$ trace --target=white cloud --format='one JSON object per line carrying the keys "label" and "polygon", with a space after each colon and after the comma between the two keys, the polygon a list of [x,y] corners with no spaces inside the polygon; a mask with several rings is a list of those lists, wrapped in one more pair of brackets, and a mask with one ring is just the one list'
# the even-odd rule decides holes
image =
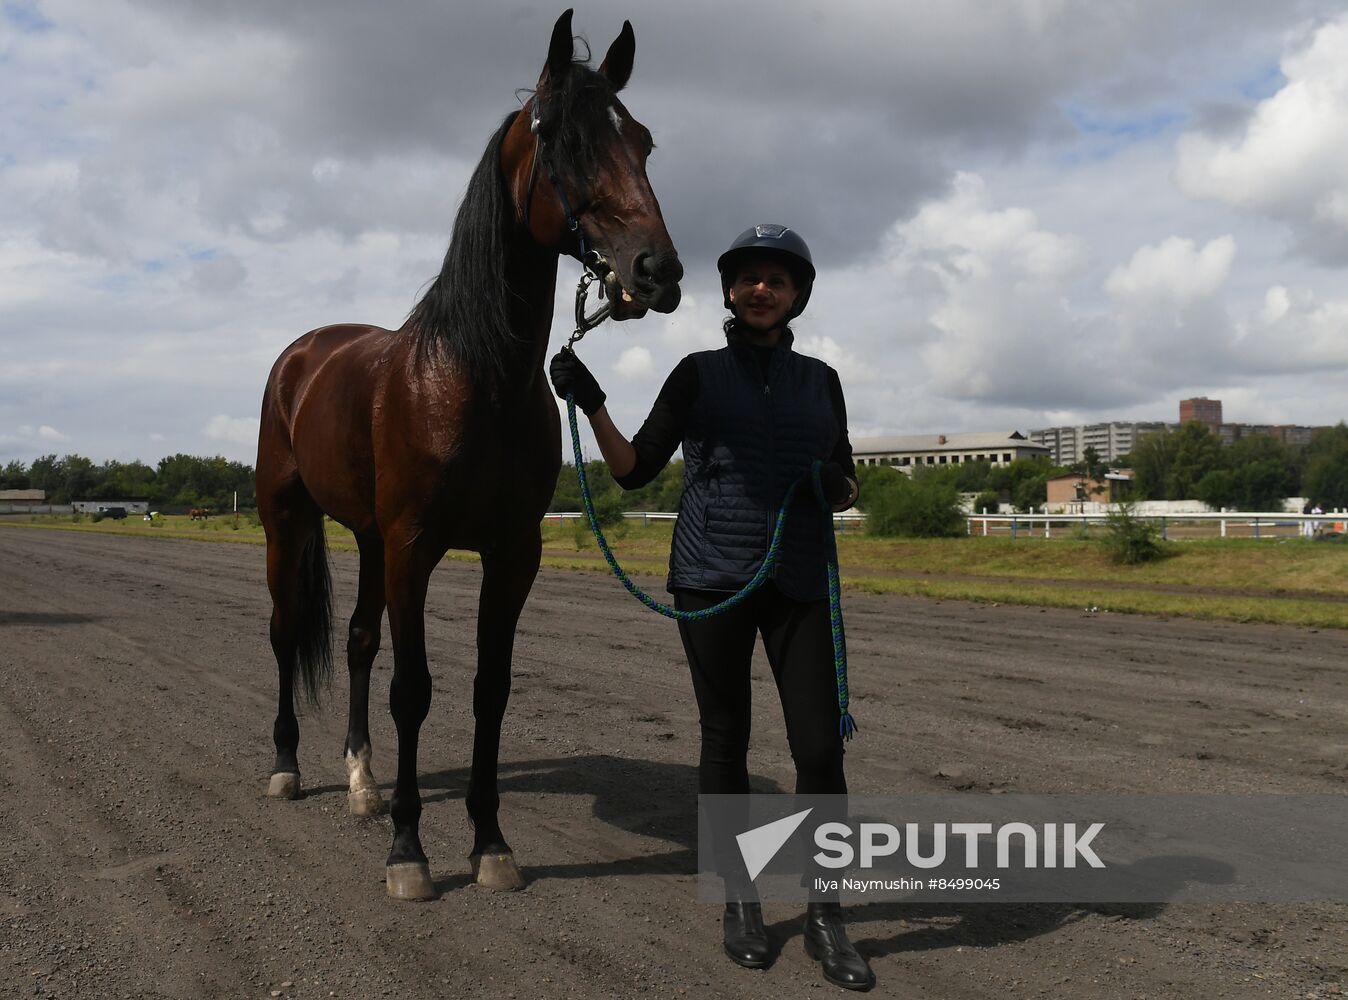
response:
{"label": "white cloud", "polygon": [[221,414],[211,417],[201,432],[209,439],[237,444],[256,444],[260,425],[260,418],[236,418]]}
{"label": "white cloud", "polygon": [[72,440],[70,436],[48,425],[42,425],[38,428],[37,437],[42,441],[48,443],[66,443]]}
{"label": "white cloud", "polygon": [[1113,269],[1106,282],[1106,290],[1123,303],[1147,303],[1160,300],[1180,307],[1215,295],[1226,281],[1236,250],[1234,238],[1224,236],[1211,240],[1199,251],[1192,240],[1171,236],[1158,245],[1140,247],[1127,265]]}
{"label": "white cloud", "polygon": [[874,367],[865,363],[854,353],[843,346],[831,336],[803,336],[795,346],[800,351],[823,360],[837,371],[841,382],[846,383],[860,384],[874,381],[879,376]]}
{"label": "white cloud", "polygon": [[644,347],[637,346],[625,349],[613,366],[614,371],[624,379],[646,379],[652,376],[655,372],[651,351]]}
{"label": "white cloud", "polygon": [[1342,264],[1348,261],[1348,114],[1348,13],[1319,27],[1306,42],[1287,53],[1281,63],[1286,82],[1275,94],[1259,103],[1241,135],[1233,138],[1214,137],[1196,131],[1179,138],[1177,177],[1185,192],[1279,219],[1292,226],[1299,248],[1324,260]]}

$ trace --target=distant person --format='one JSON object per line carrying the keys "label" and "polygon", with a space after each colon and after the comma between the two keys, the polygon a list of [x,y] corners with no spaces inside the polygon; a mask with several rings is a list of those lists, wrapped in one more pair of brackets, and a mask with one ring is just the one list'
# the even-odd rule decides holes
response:
{"label": "distant person", "polygon": [[[571,395],[587,417],[615,481],[627,491],[654,480],[681,444],[685,463],[684,490],[674,535],[668,583],[678,610],[710,609],[744,586],[757,572],[767,551],[778,507],[789,484],[810,472],[814,460],[825,462],[821,476],[826,498],[836,511],[850,508],[858,496],[842,388],[836,372],[822,361],[795,352],[789,322],[805,309],[816,274],[808,246],[797,233],[780,225],[761,225],[743,232],[718,261],[725,306],[733,314],[723,322],[726,347],[688,355],[669,374],[644,424],[630,441],[617,429],[605,408],[606,393],[569,348],[554,356],[549,370],[558,396]],[[805,493],[789,509],[780,554],[768,581],[742,604],[713,618],[678,622],[701,717],[700,793],[749,795],[750,667],[756,636],[761,635],[782,704],[799,794],[847,793],[827,592],[827,538],[831,520]],[[808,903],[804,945],[830,982],[849,989],[869,989],[876,983],[872,970],[849,942],[837,898]],[[752,969],[767,966],[772,955],[752,882],[733,887],[729,877],[723,925],[725,951],[736,963]]]}

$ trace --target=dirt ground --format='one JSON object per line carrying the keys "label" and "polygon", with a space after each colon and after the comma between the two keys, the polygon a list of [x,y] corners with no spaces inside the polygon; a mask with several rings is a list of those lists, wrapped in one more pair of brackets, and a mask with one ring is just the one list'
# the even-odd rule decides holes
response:
{"label": "dirt ground", "polygon": [[[768,971],[742,971],[721,954],[718,908],[697,901],[695,887],[696,714],[676,632],[599,573],[544,571],[522,616],[503,749],[503,825],[531,882],[522,893],[493,895],[470,884],[465,856],[471,840],[462,800],[468,759],[477,566],[447,562],[432,579],[427,632],[436,697],[422,737],[423,838],[441,896],[426,905],[390,902],[382,886],[388,819],[356,820],[345,814],[344,685],[335,687],[326,709],[302,717],[301,765],[309,795],[296,803],[266,800],[275,685],[261,547],[58,533],[0,525],[0,996],[114,997],[839,997],[802,952],[798,907],[772,903],[764,909],[779,956]],[[1348,773],[1348,674],[1343,633],[846,594],[854,708],[862,731],[846,761],[852,791],[871,793],[1001,789],[1026,792],[1344,792]],[[1325,904],[1100,906],[876,903],[849,908],[850,931],[880,978],[876,995],[912,998],[1053,997],[1152,998],[1335,997],[1348,989],[1348,906]],[[751,766],[762,789],[791,788],[792,774],[772,684],[762,662],[756,666],[757,732]],[[391,658],[385,645],[372,692],[376,776],[390,789],[394,740],[385,706]],[[332,553],[340,616],[354,602],[355,556]]]}

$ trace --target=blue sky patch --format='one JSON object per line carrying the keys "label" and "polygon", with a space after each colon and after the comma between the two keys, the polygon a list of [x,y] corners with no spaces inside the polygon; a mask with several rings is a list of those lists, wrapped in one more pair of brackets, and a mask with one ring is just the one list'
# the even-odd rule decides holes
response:
{"label": "blue sky patch", "polygon": [[54,23],[41,13],[37,0],[4,0],[0,5],[0,16],[23,32],[34,33],[48,31],[54,27]]}
{"label": "blue sky patch", "polygon": [[1240,93],[1249,100],[1256,101],[1262,101],[1272,96],[1286,85],[1287,79],[1282,72],[1280,65],[1275,64],[1267,67],[1262,71],[1243,81],[1239,84]]}
{"label": "blue sky patch", "polygon": [[1070,121],[1085,135],[1123,140],[1143,140],[1156,135],[1185,120],[1186,115],[1177,111],[1161,111],[1146,116],[1130,118],[1117,118],[1095,115],[1085,109],[1068,106],[1065,112]]}

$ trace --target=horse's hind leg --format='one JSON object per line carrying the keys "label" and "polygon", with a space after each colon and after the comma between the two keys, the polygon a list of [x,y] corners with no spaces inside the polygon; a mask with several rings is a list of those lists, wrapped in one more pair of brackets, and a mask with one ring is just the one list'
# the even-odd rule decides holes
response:
{"label": "horse's hind leg", "polygon": [[301,795],[301,780],[297,758],[299,727],[294,708],[294,688],[298,654],[301,609],[299,596],[300,580],[307,532],[295,530],[297,526],[290,522],[284,529],[269,532],[267,544],[267,577],[273,603],[270,625],[270,641],[278,666],[278,706],[273,728],[275,759],[267,793],[270,798],[295,799]]}
{"label": "horse's hind leg", "polygon": [[372,816],[383,812],[384,803],[370,768],[372,752],[368,728],[369,704],[369,685],[372,665],[380,646],[380,627],[385,605],[383,542],[377,536],[357,535],[360,556],[359,589],[357,605],[350,621],[347,648],[347,658],[350,682],[349,716],[345,747],[345,761],[349,778],[348,804],[351,815]]}
{"label": "horse's hind leg", "polygon": [[501,728],[510,693],[513,646],[518,619],[538,571],[542,542],[536,530],[508,551],[483,552],[483,569],[478,622],[478,667],[474,685],[475,734],[471,775],[465,803],[474,826],[474,845],[470,856],[477,884],[493,889],[519,889],[525,882],[498,823],[499,799],[497,777]]}

